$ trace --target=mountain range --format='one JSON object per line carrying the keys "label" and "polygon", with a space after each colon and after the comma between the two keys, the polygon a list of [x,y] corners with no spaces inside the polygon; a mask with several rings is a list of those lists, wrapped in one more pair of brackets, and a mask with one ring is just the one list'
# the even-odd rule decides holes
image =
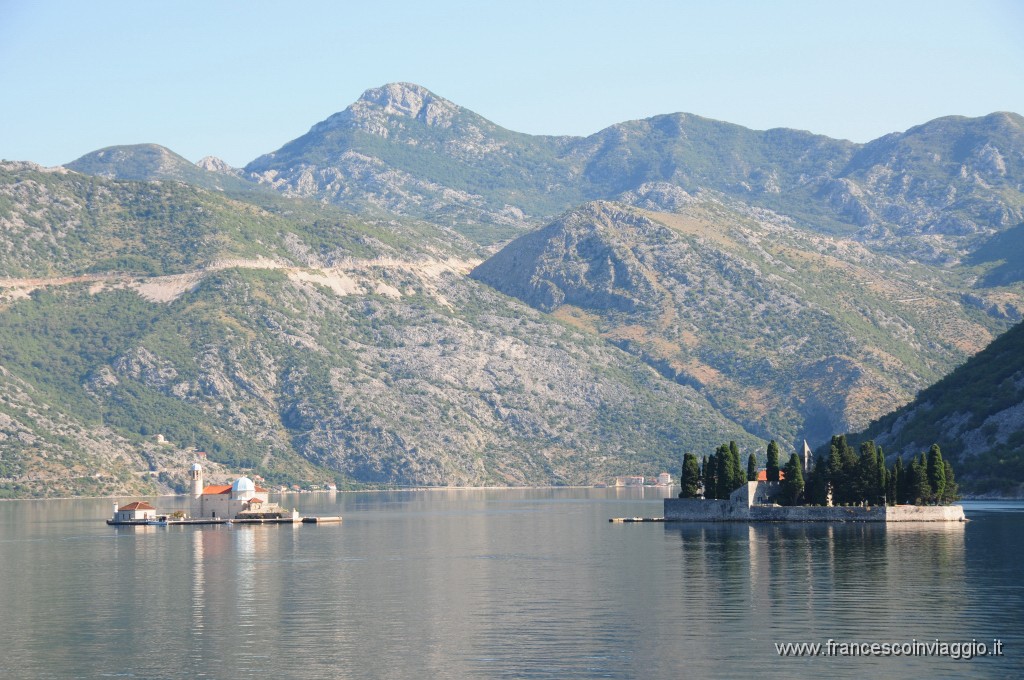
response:
{"label": "mountain range", "polygon": [[[9,398],[0,403],[0,489],[11,495],[117,492],[175,485],[173,469],[196,446],[220,463],[286,481],[330,473],[343,483],[459,484],[594,483],[614,474],[675,468],[685,449],[701,453],[731,439],[762,455],[767,440],[820,443],[834,433],[858,431],[898,409],[1020,320],[1024,304],[1024,117],[1011,113],[943,118],[862,145],[788,129],[757,131],[684,113],[618,124],[587,137],[534,136],[509,131],[414,84],[378,87],[293,141],[237,169],[211,157],[194,164],[157,144],[105,148],[55,169],[6,162],[0,169],[0,279],[3,378]],[[968,463],[962,486],[991,487]],[[118,472],[84,483],[87,468]],[[951,455],[974,461],[967,443]],[[936,423],[935,441],[950,435]]]}

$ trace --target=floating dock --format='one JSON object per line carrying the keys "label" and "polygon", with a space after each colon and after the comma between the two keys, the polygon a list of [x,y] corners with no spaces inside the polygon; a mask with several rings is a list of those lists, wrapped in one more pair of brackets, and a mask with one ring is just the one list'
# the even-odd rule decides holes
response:
{"label": "floating dock", "polygon": [[338,523],[342,522],[342,516],[311,516],[309,517],[303,517],[301,520],[302,523],[309,524],[334,523]]}
{"label": "floating dock", "polygon": [[190,518],[176,519],[172,518],[160,519],[118,521],[107,518],[106,523],[113,526],[191,526],[198,525],[271,524],[326,523],[330,522],[339,523],[343,520],[340,516],[324,517],[295,517],[290,516],[279,518]]}

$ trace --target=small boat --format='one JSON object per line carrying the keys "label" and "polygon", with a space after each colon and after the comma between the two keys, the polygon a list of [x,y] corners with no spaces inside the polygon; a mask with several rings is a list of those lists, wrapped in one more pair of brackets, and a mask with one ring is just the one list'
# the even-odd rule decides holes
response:
{"label": "small boat", "polygon": [[145,521],[145,525],[156,526],[168,526],[168,521],[165,517],[163,518],[147,520]]}

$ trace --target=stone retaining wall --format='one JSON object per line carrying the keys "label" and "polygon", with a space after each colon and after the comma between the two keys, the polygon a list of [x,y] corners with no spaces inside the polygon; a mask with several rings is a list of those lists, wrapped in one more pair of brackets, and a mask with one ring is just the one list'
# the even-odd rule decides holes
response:
{"label": "stone retaining wall", "polygon": [[666,498],[664,502],[664,517],[666,521],[741,521],[810,522],[945,522],[966,520],[961,506],[830,507],[755,505],[750,506],[732,501]]}

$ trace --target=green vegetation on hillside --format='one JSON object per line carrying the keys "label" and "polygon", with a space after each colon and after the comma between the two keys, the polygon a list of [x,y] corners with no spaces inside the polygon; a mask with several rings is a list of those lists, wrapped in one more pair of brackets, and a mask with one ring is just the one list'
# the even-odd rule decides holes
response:
{"label": "green vegetation on hillside", "polygon": [[1024,477],[1024,421],[1018,412],[1024,400],[1024,326],[1019,324],[991,342],[989,346],[945,377],[921,392],[913,402],[875,421],[865,431],[851,436],[853,442],[869,439],[884,441],[891,450],[908,454],[925,447],[930,440],[941,439],[946,457],[954,462],[959,470],[964,489],[972,493],[1015,494]]}

